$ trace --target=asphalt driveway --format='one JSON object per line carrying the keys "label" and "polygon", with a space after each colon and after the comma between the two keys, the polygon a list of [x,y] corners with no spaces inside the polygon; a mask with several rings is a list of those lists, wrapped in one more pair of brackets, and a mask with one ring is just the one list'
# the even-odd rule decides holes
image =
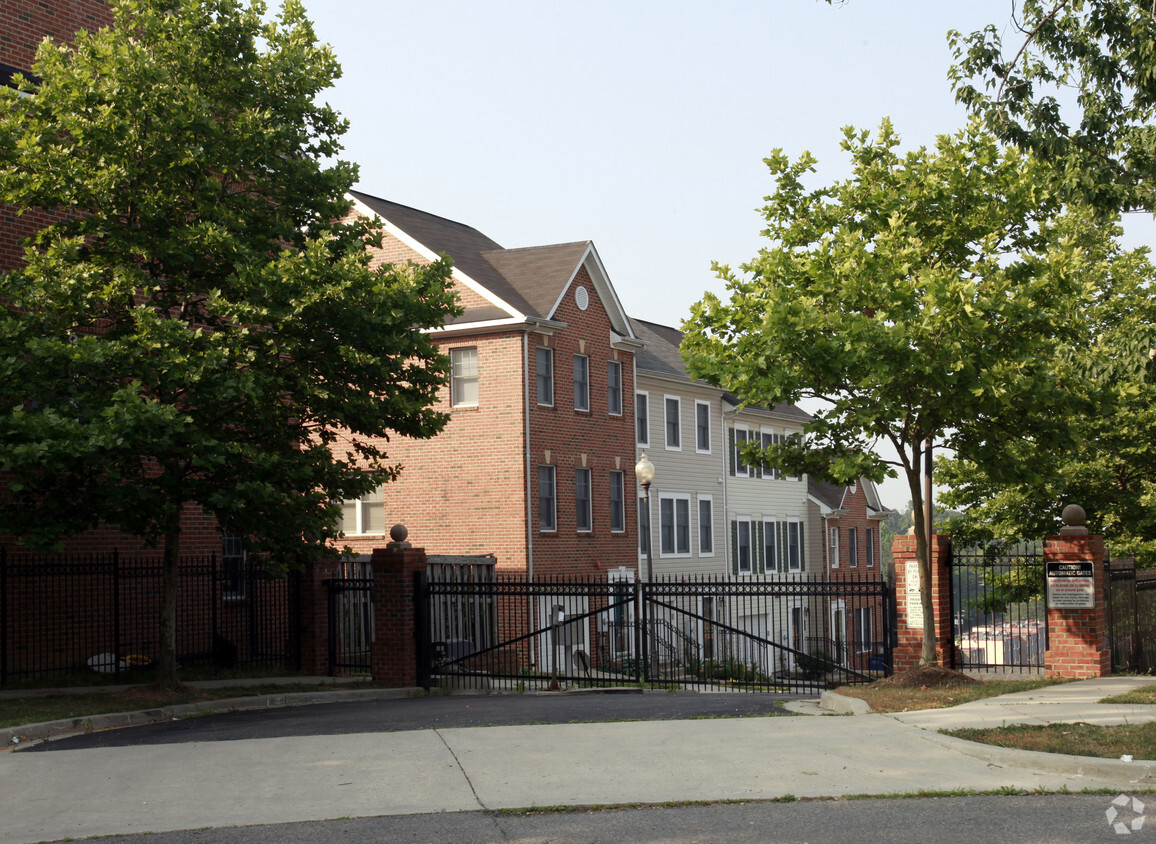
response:
{"label": "asphalt driveway", "polygon": [[460,695],[330,703],[213,714],[79,735],[33,744],[19,752],[35,752],[271,738],[413,731],[417,730],[499,726],[748,717],[789,715],[782,704],[795,698],[761,693],[628,692],[550,695]]}

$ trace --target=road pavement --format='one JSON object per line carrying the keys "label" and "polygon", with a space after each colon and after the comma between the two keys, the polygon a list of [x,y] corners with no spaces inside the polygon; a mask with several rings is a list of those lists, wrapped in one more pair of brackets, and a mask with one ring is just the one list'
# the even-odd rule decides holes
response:
{"label": "road pavement", "polygon": [[[71,740],[48,743],[51,752],[0,752],[0,842],[27,842],[153,831],[189,830],[442,813],[469,813],[456,819],[475,824],[497,810],[686,801],[743,801],[1008,789],[1144,791],[1156,780],[1156,763],[1097,760],[988,748],[941,735],[940,728],[1003,719],[1085,720],[1103,713],[1100,697],[1152,682],[1144,678],[1110,678],[1038,690],[1015,700],[954,707],[952,718],[922,714],[605,721],[619,703],[668,714],[684,705],[675,694],[551,698],[557,707],[581,707],[588,723],[522,723],[497,726],[453,726],[448,719],[450,707],[518,706],[518,698],[458,698],[376,702],[380,714],[362,713],[368,730],[335,732],[330,723],[340,717],[325,706],[306,707],[294,716],[315,722],[312,730],[255,730],[234,716],[196,718],[163,741],[136,742],[135,729],[106,734],[125,739],[95,747]],[[423,702],[440,724],[421,729],[384,729],[403,708],[415,719]],[[700,695],[721,709],[765,695]],[[1156,719],[1156,707],[1133,707],[1112,716]],[[622,840],[701,840],[683,828],[683,837]],[[801,702],[795,708],[818,713],[815,702]],[[835,840],[819,833],[809,840]]]}

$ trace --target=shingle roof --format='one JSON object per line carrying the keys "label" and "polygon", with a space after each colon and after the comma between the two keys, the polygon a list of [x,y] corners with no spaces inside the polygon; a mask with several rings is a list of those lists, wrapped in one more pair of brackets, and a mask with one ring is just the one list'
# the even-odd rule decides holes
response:
{"label": "shingle roof", "polygon": [[646,347],[636,354],[636,365],[639,370],[691,380],[678,350],[682,337],[682,332],[677,329],[641,320],[631,317],[630,322],[635,335],[646,343]]}
{"label": "shingle roof", "polygon": [[551,316],[558,301],[590,245],[589,240],[563,244],[487,251],[481,255],[495,269],[518,291],[531,308],[530,315],[546,318]]}
{"label": "shingle roof", "polygon": [[846,490],[846,486],[835,485],[828,482],[814,479],[808,476],[808,494],[814,497],[833,510],[841,507]]}

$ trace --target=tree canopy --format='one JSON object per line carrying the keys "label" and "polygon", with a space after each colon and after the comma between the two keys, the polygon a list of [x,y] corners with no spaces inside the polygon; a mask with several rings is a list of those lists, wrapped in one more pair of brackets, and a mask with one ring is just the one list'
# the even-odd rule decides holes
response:
{"label": "tree canopy", "polygon": [[0,94],[0,203],[52,212],[55,220],[28,241],[23,268],[0,274],[0,464],[11,492],[0,509],[2,527],[40,546],[106,521],[164,548],[166,613],[162,618],[162,678],[175,680],[173,615],[182,515],[199,506],[275,568],[333,551],[338,499],[359,497],[395,474],[381,443],[392,434],[432,437],[446,420],[432,408],[449,366],[423,329],[441,325],[457,306],[447,286],[448,260],[426,266],[372,267],[365,247],[381,236],[368,222],[348,218],[356,168],[336,159],[347,123],[319,97],[340,73],[336,58],[316,37],[299,0],[288,0],[269,21],[262,3],[237,0],[121,0],[112,3],[115,24],[94,34],[78,33],[73,46],[42,43],[33,69],[40,83]]}
{"label": "tree canopy", "polygon": [[[693,307],[682,350],[691,374],[759,405],[815,399],[822,403],[805,427],[805,441],[752,451],[753,459],[847,483],[861,475],[877,480],[898,470],[905,476],[916,512],[924,512],[920,461],[933,442],[992,466],[993,476],[1020,471],[997,461],[1002,441],[1029,438],[1048,448],[1067,442],[1067,421],[1085,398],[1066,383],[1056,360],[1087,337],[1083,313],[1096,292],[1085,275],[1083,243],[1099,235],[1086,216],[1065,212],[1028,155],[1002,147],[976,123],[955,135],[939,137],[934,148],[901,153],[899,137],[885,120],[876,135],[847,128],[842,146],[851,159],[852,176],[822,188],[805,187],[816,161],[806,152],[794,163],[778,149],[765,161],[777,183],[763,210],[769,244],[738,273],[725,266],[715,267],[731,295],[728,303],[709,293]],[[934,620],[929,592],[924,589],[924,661],[934,661]],[[916,540],[924,586],[930,582],[923,519],[916,521]],[[884,458],[874,447],[887,442],[896,456]]]}
{"label": "tree canopy", "polygon": [[966,36],[954,31],[950,36],[957,62],[950,72],[958,99],[983,118],[1002,141],[1019,146],[1052,165],[1055,185],[1066,197],[1088,202],[1101,210],[1156,210],[1156,87],[1156,6],[1136,0],[1023,0],[1019,17],[1013,16],[1004,36],[995,24]]}

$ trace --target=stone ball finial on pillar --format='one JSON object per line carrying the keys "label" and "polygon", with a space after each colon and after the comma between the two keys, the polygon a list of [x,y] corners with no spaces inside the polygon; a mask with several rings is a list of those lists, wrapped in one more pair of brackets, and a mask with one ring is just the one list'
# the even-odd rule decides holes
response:
{"label": "stone ball finial on pillar", "polygon": [[413,546],[407,541],[408,529],[402,524],[398,523],[391,527],[390,532],[391,542],[386,545],[390,550],[400,550],[409,549]]}
{"label": "stone ball finial on pillar", "polygon": [[1075,504],[1069,504],[1062,512],[1062,518],[1064,525],[1060,531],[1060,536],[1069,537],[1081,537],[1089,535],[1085,525],[1086,515],[1084,508]]}

